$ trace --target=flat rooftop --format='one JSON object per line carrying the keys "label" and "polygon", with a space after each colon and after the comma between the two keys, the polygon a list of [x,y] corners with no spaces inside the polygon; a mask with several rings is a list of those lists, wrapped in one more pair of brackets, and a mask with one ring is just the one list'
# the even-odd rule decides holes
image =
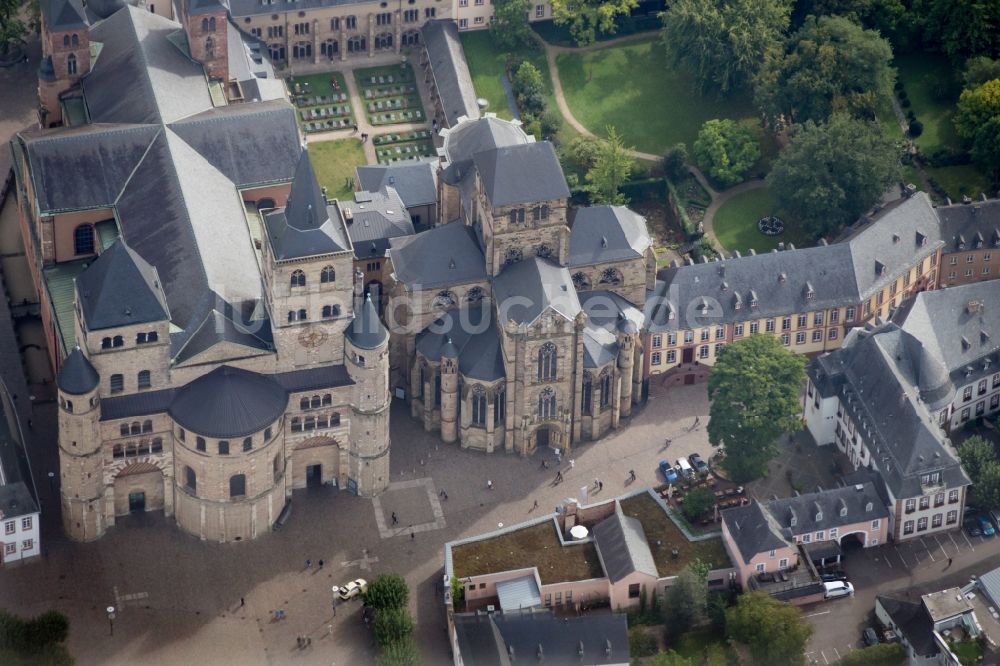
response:
{"label": "flat rooftop", "polygon": [[951,588],[928,594],[922,596],[923,602],[933,622],[937,622],[948,619],[969,611],[972,607],[969,601],[958,587]]}

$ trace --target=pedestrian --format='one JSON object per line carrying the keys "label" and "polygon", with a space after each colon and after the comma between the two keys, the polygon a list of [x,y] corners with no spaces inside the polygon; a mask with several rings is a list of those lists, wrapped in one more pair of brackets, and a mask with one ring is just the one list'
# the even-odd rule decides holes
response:
{"label": "pedestrian", "polygon": [[308,569],[306,570],[311,569],[311,565],[312,563],[310,559],[307,559],[305,563],[305,568]]}
{"label": "pedestrian", "polygon": [[245,607],[245,600],[242,596],[240,602],[240,608]]}
{"label": "pedestrian", "polygon": [[694,423],[694,427],[698,427],[698,426],[700,423],[700,417],[698,416],[697,415]]}
{"label": "pedestrian", "polygon": [[598,490],[601,491],[603,490],[603,483],[602,481],[598,481]]}
{"label": "pedestrian", "polygon": [[318,567],[319,569],[323,569],[324,565],[324,560],[322,559],[321,558],[318,562]]}
{"label": "pedestrian", "polygon": [[558,470],[555,479],[555,483],[557,484],[561,482],[562,482],[563,478],[562,472]]}
{"label": "pedestrian", "polygon": [[599,487],[599,479],[595,478],[594,483],[594,487],[597,488]]}
{"label": "pedestrian", "polygon": [[950,568],[950,567],[952,564],[953,559],[949,557],[945,569]]}
{"label": "pedestrian", "polygon": [[569,459],[569,463],[570,469],[573,469],[575,465],[575,459]]}
{"label": "pedestrian", "polygon": [[539,508],[538,500],[536,499],[535,498],[533,505],[532,510]]}
{"label": "pedestrian", "polygon": [[358,131],[358,125],[355,123],[353,123],[352,126],[352,134],[356,134]]}
{"label": "pedestrian", "polygon": [[31,418],[29,418],[28,421],[28,425],[29,429],[32,429],[33,427],[33,422]]}
{"label": "pedestrian", "polygon": [[445,491],[444,494],[444,500],[448,501],[448,495]]}
{"label": "pedestrian", "polygon": [[411,540],[412,542],[415,538],[415,534],[412,530],[411,532]]}
{"label": "pedestrian", "polygon": [[494,488],[492,480],[489,480],[488,478],[487,485],[487,486],[489,490],[493,490]]}
{"label": "pedestrian", "polygon": [[396,513],[392,511],[391,517],[392,525],[396,525],[398,523],[398,519]]}

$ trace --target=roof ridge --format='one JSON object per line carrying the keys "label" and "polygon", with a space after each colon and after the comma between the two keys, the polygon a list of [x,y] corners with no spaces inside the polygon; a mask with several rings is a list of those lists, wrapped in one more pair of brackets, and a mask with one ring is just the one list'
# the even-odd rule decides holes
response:
{"label": "roof ridge", "polygon": [[[139,160],[135,164],[112,203],[112,208],[115,214],[116,223],[121,231],[121,225],[118,219],[117,206],[123,194],[131,182],[136,172],[144,162],[157,139],[163,132],[163,128],[161,125],[154,134]],[[143,125],[143,127],[149,127],[149,125]]]}

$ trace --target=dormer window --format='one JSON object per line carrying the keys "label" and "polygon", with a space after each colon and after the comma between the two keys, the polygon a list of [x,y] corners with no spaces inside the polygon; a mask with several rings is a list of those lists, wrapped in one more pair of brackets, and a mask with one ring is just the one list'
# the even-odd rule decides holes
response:
{"label": "dormer window", "polygon": [[885,276],[886,272],[886,265],[879,261],[875,261],[875,273],[880,277]]}
{"label": "dormer window", "polygon": [[922,247],[926,246],[928,241],[928,237],[924,234],[918,231],[916,234],[916,242],[917,246]]}
{"label": "dormer window", "polygon": [[866,503],[865,507],[865,511],[868,512],[872,512],[873,508],[873,503],[870,501]]}

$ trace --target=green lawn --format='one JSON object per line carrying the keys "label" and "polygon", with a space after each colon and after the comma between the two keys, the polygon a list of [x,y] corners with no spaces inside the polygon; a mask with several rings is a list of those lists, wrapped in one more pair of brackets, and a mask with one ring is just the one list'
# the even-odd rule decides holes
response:
{"label": "green lawn", "polygon": [[922,153],[928,155],[942,147],[960,148],[960,141],[952,124],[952,116],[960,89],[955,83],[954,69],[949,60],[943,55],[922,52],[918,54],[898,56],[894,63],[898,71],[898,77],[903,83],[916,117],[925,126],[922,135],[915,140]]}
{"label": "green lawn", "polygon": [[355,177],[355,166],[368,164],[360,141],[356,139],[344,139],[342,140],[313,143],[307,146],[320,185],[328,188],[327,197],[341,199],[351,199],[353,190],[352,184]]}
{"label": "green lawn", "polygon": [[[808,242],[799,229],[783,215],[777,212],[777,205],[768,187],[745,192],[734,197],[724,204],[716,213],[713,226],[716,236],[725,249],[731,251],[740,251],[743,255],[751,248],[760,253],[776,248],[780,242],[792,243],[799,247],[805,246]],[[757,221],[762,217],[776,213],[786,223],[786,232],[778,236],[765,236],[757,230]]]}
{"label": "green lawn", "polygon": [[964,194],[973,198],[977,198],[981,192],[990,195],[992,190],[990,180],[973,165],[960,165],[947,167],[924,167],[928,177],[935,179],[953,201],[959,201]]}
{"label": "green lawn", "polygon": [[569,53],[558,56],[560,78],[569,105],[575,117],[595,134],[604,135],[606,126],[613,125],[624,137],[627,143],[642,151],[661,155],[666,148],[678,142],[685,142],[690,149],[702,124],[709,119],[726,117],[740,119],[757,117],[748,95],[736,95],[721,99],[712,94],[702,96],[692,85],[692,79],[677,68],[668,65],[664,48],[658,40],[652,39],[580,53]]}

